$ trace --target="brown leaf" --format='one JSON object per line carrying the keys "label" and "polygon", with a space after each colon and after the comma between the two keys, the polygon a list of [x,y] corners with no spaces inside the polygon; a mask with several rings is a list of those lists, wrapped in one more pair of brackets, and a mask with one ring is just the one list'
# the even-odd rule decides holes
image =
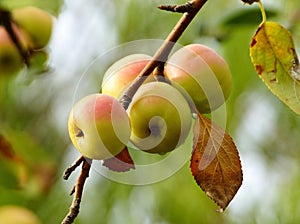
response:
{"label": "brown leaf", "polygon": [[18,163],[22,164],[23,162],[21,158],[17,155],[13,149],[13,148],[11,144],[4,136],[0,134],[0,157],[1,155],[5,158],[16,163]]}
{"label": "brown leaf", "polygon": [[242,170],[238,151],[232,139],[224,130],[207,118],[202,115],[198,111],[198,115],[194,129],[194,149],[192,155],[190,167],[193,175],[197,183],[201,188],[220,208],[220,212],[224,211],[237,192],[241,185],[242,181]]}
{"label": "brown leaf", "polygon": [[5,157],[8,159],[13,160],[15,156],[15,154],[10,143],[5,139],[5,137],[0,134],[0,153]]}
{"label": "brown leaf", "polygon": [[128,151],[128,149],[126,146],[121,152],[114,157],[107,159],[103,161],[102,165],[108,168],[113,171],[120,172],[125,172],[130,170],[131,169],[135,169],[134,163]]}

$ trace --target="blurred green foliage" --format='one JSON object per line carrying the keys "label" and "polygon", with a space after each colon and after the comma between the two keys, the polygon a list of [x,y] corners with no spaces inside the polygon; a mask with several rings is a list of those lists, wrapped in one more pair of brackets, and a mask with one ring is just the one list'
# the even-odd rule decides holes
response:
{"label": "blurred green foliage", "polygon": [[[188,163],[171,177],[158,183],[144,186],[131,186],[110,181],[92,170],[85,189],[79,216],[74,223],[103,223],[214,223],[299,223],[300,193],[300,172],[300,119],[268,91],[257,75],[250,61],[249,54],[249,44],[257,26],[258,5],[243,5],[241,1],[231,0],[226,1],[210,0],[204,7],[180,39],[179,44],[202,43],[215,49],[227,60],[233,75],[233,86],[232,93],[227,103],[227,131],[231,134],[239,149],[244,170],[244,183],[232,203],[224,214],[215,213],[216,206],[200,189],[191,176]],[[0,153],[0,205],[14,204],[24,206],[35,212],[44,224],[59,223],[68,211],[72,199],[68,194],[76,180],[77,170],[66,183],[61,177],[64,169],[71,164],[78,154],[71,146],[66,132],[67,114],[74,99],[73,95],[77,80],[84,69],[81,62],[96,56],[97,52],[90,53],[92,38],[98,32],[110,41],[115,34],[114,45],[140,39],[165,39],[181,15],[157,10],[156,5],[174,3],[174,1],[155,1],[119,0],[87,3],[82,1],[2,0],[1,5],[11,8],[33,4],[43,8],[57,15],[57,27],[63,26],[54,30],[54,42],[61,48],[60,57],[63,70],[56,63],[51,64],[53,69],[25,84],[26,74],[20,74],[16,79],[0,79],[0,133],[10,144],[13,151],[22,161],[22,166],[19,171],[15,170],[16,164],[8,159]],[[296,48],[300,49],[300,28],[299,11],[300,5],[298,0],[282,0],[264,4],[274,19],[289,28],[293,34]],[[86,18],[80,25],[79,30],[86,28],[89,24],[102,24],[104,21],[97,20],[93,23],[93,17],[85,16],[95,12],[102,16],[107,8],[113,9],[105,20],[110,30],[103,30],[100,25],[92,27],[92,32],[87,35],[73,31],[70,20],[77,19],[75,24]],[[59,54],[51,54],[56,47],[54,43],[49,48],[50,62]],[[100,54],[108,48],[103,42],[99,42],[103,50]],[[94,77],[84,77],[95,83]],[[67,46],[68,41],[77,45]],[[100,87],[99,82],[92,87]],[[68,11],[76,16],[71,17]],[[181,0],[175,3],[185,3]]]}
{"label": "blurred green foliage", "polygon": [[10,9],[18,8],[19,7],[32,6],[36,6],[50,12],[55,15],[58,15],[60,8],[63,2],[62,0],[54,0],[50,1],[38,0],[1,0],[0,6]]}

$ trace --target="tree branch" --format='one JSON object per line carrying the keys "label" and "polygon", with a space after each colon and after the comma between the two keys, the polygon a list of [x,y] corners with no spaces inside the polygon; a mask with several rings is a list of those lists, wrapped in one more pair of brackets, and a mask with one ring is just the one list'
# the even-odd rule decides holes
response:
{"label": "tree branch", "polygon": [[[181,11],[183,14],[181,18],[170,33],[162,45],[157,51],[150,62],[147,64],[138,76],[132,83],[121,97],[119,100],[123,107],[127,109],[134,95],[138,89],[143,83],[155,68],[157,67],[157,71],[155,72],[157,79],[162,79],[164,65],[167,60],[169,55],[175,44],[179,38],[183,33],[199,11],[208,0],[193,0],[182,6],[177,6],[177,10]],[[69,224],[73,223],[79,212],[80,205],[83,191],[84,184],[89,175],[92,160],[88,161],[83,157],[81,156],[65,171],[64,175],[64,179],[68,179],[71,173],[82,163],[82,169],[79,177],[75,186],[72,190],[71,194],[74,194],[74,198],[71,206],[69,212],[62,222],[62,224]],[[176,10],[176,7],[173,8]],[[160,7],[164,8],[163,6]]]}
{"label": "tree branch", "polygon": [[74,196],[73,201],[69,210],[69,212],[64,219],[61,224],[72,224],[79,213],[80,205],[82,197],[84,186],[86,180],[89,176],[89,172],[91,167],[91,164],[92,160],[84,160],[82,165],[82,169],[75,186],[74,189]]}
{"label": "tree branch", "polygon": [[180,5],[162,5],[158,6],[159,9],[172,12],[182,13],[191,12],[193,9],[193,3],[191,2],[187,2],[186,4]]}
{"label": "tree branch", "polygon": [[153,57],[151,61],[146,65],[139,75],[131,84],[119,100],[125,109],[127,109],[134,95],[138,89],[155,68],[161,63],[165,63],[172,49],[179,38],[183,33],[202,7],[208,0],[194,0],[188,3],[191,8],[188,12],[184,13],[169,35]]}
{"label": "tree branch", "polygon": [[74,163],[65,170],[63,177],[64,180],[68,180],[69,177],[76,169],[83,161],[84,163],[85,158],[81,155]]}

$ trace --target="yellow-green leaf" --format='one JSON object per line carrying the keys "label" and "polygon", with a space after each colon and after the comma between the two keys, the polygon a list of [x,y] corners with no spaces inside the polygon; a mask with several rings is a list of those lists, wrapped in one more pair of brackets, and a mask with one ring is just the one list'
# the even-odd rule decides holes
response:
{"label": "yellow-green leaf", "polygon": [[259,27],[252,40],[250,48],[250,54],[252,62],[259,76],[271,91],[276,96],[296,113],[300,115],[300,70],[298,58],[295,49],[292,37],[289,31],[279,24],[275,22],[264,22]]}

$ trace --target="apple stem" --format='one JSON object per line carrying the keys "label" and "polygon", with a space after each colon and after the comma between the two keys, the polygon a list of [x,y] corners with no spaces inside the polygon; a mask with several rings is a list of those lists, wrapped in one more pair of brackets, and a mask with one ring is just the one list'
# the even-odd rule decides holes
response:
{"label": "apple stem", "polygon": [[[73,189],[72,192],[74,195],[73,201],[70,207],[69,212],[63,220],[61,224],[72,224],[79,213],[81,200],[83,192],[84,186],[86,180],[89,176],[89,170],[90,172],[91,164],[92,160],[85,159],[82,155],[74,164],[74,166],[75,168],[79,166],[82,162],[82,168],[76,184]],[[77,166],[75,166],[76,163]]]}
{"label": "apple stem", "polygon": [[164,74],[164,67],[165,63],[163,63],[159,64],[155,69],[154,68],[153,75],[156,80],[156,81],[163,82],[170,84],[171,84],[171,82]]}
{"label": "apple stem", "polygon": [[[199,11],[208,0],[194,0],[180,7],[182,8],[186,8],[190,9],[185,11],[182,16],[168,36],[162,45],[157,51],[150,62],[147,64],[137,77],[126,90],[122,96],[120,97],[119,101],[125,109],[127,109],[132,100],[134,95],[138,89],[155,68],[161,64],[164,64],[167,60],[169,55],[175,44]],[[170,6],[159,6],[159,8],[170,8]]]}

